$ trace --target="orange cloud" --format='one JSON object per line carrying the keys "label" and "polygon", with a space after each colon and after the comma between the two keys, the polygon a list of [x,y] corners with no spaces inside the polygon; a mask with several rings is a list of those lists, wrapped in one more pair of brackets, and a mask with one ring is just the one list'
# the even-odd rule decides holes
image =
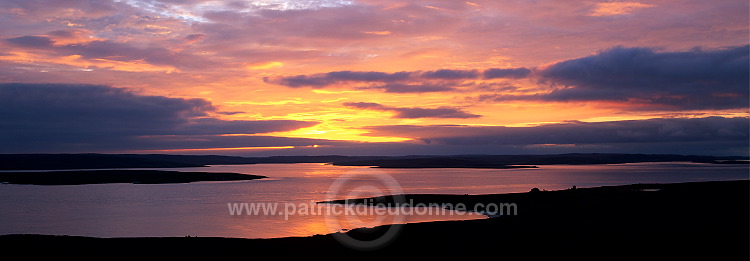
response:
{"label": "orange cloud", "polygon": [[621,15],[628,14],[636,10],[650,7],[654,7],[654,5],[640,3],[638,2],[611,2],[607,3],[598,3],[593,11],[590,15],[593,16],[606,16]]}
{"label": "orange cloud", "polygon": [[389,35],[393,32],[387,31],[363,31],[362,33],[366,34],[377,35]]}

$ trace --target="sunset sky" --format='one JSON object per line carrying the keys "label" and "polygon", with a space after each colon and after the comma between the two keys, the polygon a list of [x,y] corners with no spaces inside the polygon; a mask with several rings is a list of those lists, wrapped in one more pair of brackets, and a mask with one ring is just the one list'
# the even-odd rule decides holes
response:
{"label": "sunset sky", "polygon": [[287,155],[528,154],[587,152],[664,153],[714,155],[747,155],[749,139],[749,4],[746,0],[689,1],[512,1],[278,0],[239,1],[177,0],[0,0],[0,153],[153,153],[255,155]]}

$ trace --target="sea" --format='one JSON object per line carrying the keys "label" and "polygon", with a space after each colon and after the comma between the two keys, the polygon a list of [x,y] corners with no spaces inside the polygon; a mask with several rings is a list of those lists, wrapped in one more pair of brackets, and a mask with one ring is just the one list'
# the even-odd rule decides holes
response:
{"label": "sea", "polygon": [[[217,181],[174,184],[135,184],[31,185],[0,184],[0,234],[35,234],[104,237],[187,237],[279,238],[333,233],[359,227],[370,227],[382,224],[481,219],[489,217],[472,211],[450,210],[436,206],[410,206],[397,213],[393,212],[382,213],[381,208],[369,207],[349,212],[337,205],[320,203],[327,200],[368,197],[395,194],[446,194],[467,195],[529,192],[532,188],[552,190],[645,183],[667,183],[732,180],[745,180],[750,177],[749,165],[727,165],[681,162],[588,165],[542,165],[537,168],[509,169],[433,168],[391,169],[309,163],[285,164],[218,165],[194,168],[171,168],[162,170],[241,173],[268,176],[263,179],[243,181]],[[523,206],[518,205],[516,211],[523,212]]]}

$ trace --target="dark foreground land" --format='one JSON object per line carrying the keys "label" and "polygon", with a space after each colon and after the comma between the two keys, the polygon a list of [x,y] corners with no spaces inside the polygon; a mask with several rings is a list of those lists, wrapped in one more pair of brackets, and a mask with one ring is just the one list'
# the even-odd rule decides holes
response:
{"label": "dark foreground land", "polygon": [[266,178],[265,176],[233,173],[186,172],[151,170],[80,170],[76,171],[58,171],[36,172],[12,172],[0,173],[0,182],[11,184],[50,185],[69,185],[92,184],[115,183],[152,184],[175,183],[187,183],[201,181],[224,181],[247,180]]}
{"label": "dark foreground land", "polygon": [[[294,238],[263,239],[211,238],[188,237],[180,238],[97,238],[62,236],[22,235],[0,235],[0,248],[7,257],[19,255],[24,258],[53,257],[59,259],[67,257],[106,259],[119,258],[218,259],[235,258],[253,260],[261,257],[280,258],[287,256],[309,257],[398,258],[416,257],[421,260],[432,257],[469,259],[477,257],[486,257],[495,260],[537,259],[656,260],[748,260],[750,221],[749,181],[702,182],[671,184],[647,184],[494,195],[407,195],[407,199],[425,203],[517,203],[517,214],[482,220],[431,222],[404,225],[400,235],[390,244],[378,250],[365,252],[348,249],[337,242],[332,235]],[[353,237],[372,238],[385,231],[388,226],[371,229],[358,229],[346,232]]]}

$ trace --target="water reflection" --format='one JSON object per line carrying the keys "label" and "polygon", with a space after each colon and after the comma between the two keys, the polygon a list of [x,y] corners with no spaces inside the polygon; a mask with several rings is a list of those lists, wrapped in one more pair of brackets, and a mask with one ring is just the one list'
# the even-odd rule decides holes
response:
{"label": "water reflection", "polygon": [[[231,216],[226,203],[290,203],[295,204],[322,201],[335,178],[344,173],[366,167],[349,167],[318,164],[265,164],[261,165],[235,165],[177,169],[187,171],[234,172],[269,176],[269,179],[225,182],[202,182],[186,184],[107,184],[66,186],[0,185],[0,234],[27,233],[95,236],[102,237],[169,236],[207,236],[263,238],[333,233],[326,225],[324,215],[292,215],[286,220],[280,215],[253,215]],[[566,165],[544,166],[534,169],[381,169],[396,179],[406,193],[455,194],[479,194],[525,192],[534,187],[550,190],[570,188],[574,185],[580,188],[585,187],[639,183],[664,183],[715,180],[732,180],[747,179],[748,166],[681,163],[642,163],[638,164],[592,165]],[[480,215],[454,215],[436,215],[406,216],[406,222],[485,218]],[[377,217],[364,216],[362,222],[367,223]],[[344,226],[351,228],[364,223],[355,223]],[[345,198],[351,191],[339,194]]]}

